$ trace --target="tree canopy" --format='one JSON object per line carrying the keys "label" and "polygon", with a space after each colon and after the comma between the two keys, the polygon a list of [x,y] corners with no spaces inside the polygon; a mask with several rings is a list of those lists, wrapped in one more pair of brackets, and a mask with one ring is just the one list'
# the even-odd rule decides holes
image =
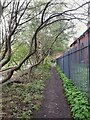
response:
{"label": "tree canopy", "polygon": [[[87,14],[88,13],[86,13],[81,14],[80,12],[77,13],[78,10],[82,8],[90,2],[86,2],[80,5],[78,5],[73,8],[69,8],[68,4],[66,2],[62,1],[55,0],[47,1],[43,1],[23,0],[6,0],[1,3],[0,1],[0,6],[1,11],[0,16],[1,19],[0,24],[1,28],[0,35],[1,33],[0,49],[1,51],[0,56],[0,65],[1,71],[4,70],[2,71],[8,70],[8,75],[3,79],[5,80],[0,81],[1,83],[5,82],[9,79],[10,79],[14,72],[20,69],[25,63],[30,64],[30,67],[34,66],[42,62],[47,55],[51,52],[63,50],[65,49],[68,43],[69,38],[72,36],[74,26],[73,20],[77,20],[81,21],[86,22]],[[85,14],[86,14],[86,18],[85,15]]]}

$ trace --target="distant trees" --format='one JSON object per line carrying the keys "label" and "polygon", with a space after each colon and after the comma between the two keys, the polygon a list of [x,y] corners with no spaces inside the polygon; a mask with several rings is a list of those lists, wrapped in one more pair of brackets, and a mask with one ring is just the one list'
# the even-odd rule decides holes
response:
{"label": "distant trees", "polygon": [[78,5],[78,7],[72,9],[68,8],[68,5],[64,2],[62,1],[52,0],[48,2],[44,2],[42,1],[36,2],[32,0],[5,0],[2,4],[0,0],[0,4],[1,8],[0,14],[1,20],[0,25],[1,29],[0,33],[1,37],[1,43],[0,41],[1,46],[0,61],[0,66],[1,70],[5,71],[7,67],[8,75],[1,81],[0,82],[3,83],[10,79],[14,72],[20,69],[28,60],[31,65],[30,67],[31,67],[40,63],[48,54],[51,49],[53,49],[53,45],[54,45],[57,39],[58,39],[58,43],[56,44],[60,45],[61,41],[63,43],[65,38],[67,41],[67,37],[68,31],[64,32],[65,30],[73,28],[75,26],[72,24],[72,20],[77,19],[81,21],[84,20],[85,22],[86,18],[82,16],[84,15],[78,14],[80,13],[76,14],[76,11],[83,7],[85,5],[89,3],[87,2],[81,5]]}

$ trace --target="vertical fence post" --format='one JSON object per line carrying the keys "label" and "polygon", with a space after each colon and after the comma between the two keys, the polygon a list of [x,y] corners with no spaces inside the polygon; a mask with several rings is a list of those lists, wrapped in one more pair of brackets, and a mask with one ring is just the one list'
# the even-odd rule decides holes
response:
{"label": "vertical fence post", "polygon": [[88,90],[89,88],[89,94],[88,92],[89,96],[88,94],[89,98],[90,101],[90,27],[88,30],[88,59],[89,71],[89,83],[88,88],[89,86]]}
{"label": "vertical fence post", "polygon": [[62,58],[63,58],[63,73],[64,71],[64,54]]}
{"label": "vertical fence post", "polygon": [[69,59],[70,55],[68,50],[68,77],[70,80],[70,57]]}

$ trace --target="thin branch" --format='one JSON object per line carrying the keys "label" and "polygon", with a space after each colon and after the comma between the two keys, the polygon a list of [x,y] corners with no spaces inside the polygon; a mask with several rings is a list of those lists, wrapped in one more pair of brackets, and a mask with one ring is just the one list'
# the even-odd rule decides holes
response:
{"label": "thin branch", "polygon": [[[6,6],[5,3],[7,1],[4,1],[3,6],[2,8],[5,9],[6,8],[11,4],[12,0],[8,3],[7,4]],[[4,5],[5,5],[5,6],[4,7]]]}
{"label": "thin branch", "polygon": [[[43,29],[45,27],[58,21],[65,20],[69,21],[70,20],[76,19],[75,15],[74,17],[70,16],[68,17],[70,18],[60,18],[56,19],[56,18],[61,16],[61,17],[65,15],[66,13],[75,11],[87,4],[90,3],[90,1],[88,2],[87,2],[76,8],[64,11],[60,13],[59,13],[49,16],[49,18],[47,18],[44,22],[44,15],[48,6],[49,3],[47,3],[45,8],[44,9],[43,14],[42,12],[41,23],[39,26],[36,30],[31,41],[32,45],[31,43],[31,50],[33,45],[34,45],[33,51],[29,51],[29,52],[26,56],[19,64],[20,65],[16,65],[18,66],[12,68],[9,72],[9,74],[4,80],[0,81],[0,83],[4,83],[5,82],[9,79],[10,79],[14,72],[15,71],[19,70],[23,64],[23,62],[24,64],[26,60],[30,57],[36,53],[37,47],[37,35],[41,29]],[[15,26],[9,37],[9,42],[8,40],[9,48],[9,54],[10,52],[11,53],[10,49],[11,47],[10,40],[12,36],[15,32],[17,28],[19,25],[21,19],[25,13],[29,4],[28,2],[25,8],[19,18],[16,24],[15,25]],[[54,41],[50,47],[51,48],[56,40],[59,36],[60,35],[59,33],[56,37],[55,41]],[[48,50],[45,52],[48,53]],[[10,54],[7,56],[12,55]],[[82,18],[77,18],[80,19]],[[10,57],[9,58],[10,60]]]}
{"label": "thin branch", "polygon": [[50,3],[51,2],[48,2],[45,7],[42,14],[41,20],[41,24],[43,24],[44,19],[44,15],[47,8]]}

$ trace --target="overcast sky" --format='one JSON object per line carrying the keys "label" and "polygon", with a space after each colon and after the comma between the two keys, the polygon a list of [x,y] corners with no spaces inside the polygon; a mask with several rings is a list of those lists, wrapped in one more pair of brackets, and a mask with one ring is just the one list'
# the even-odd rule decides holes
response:
{"label": "overcast sky", "polygon": [[[86,24],[83,23],[78,21],[78,23],[76,20],[76,24],[77,28],[76,27],[77,32],[76,37],[79,37],[87,28]],[[75,1],[78,6],[78,4],[82,4],[86,2],[90,1],[90,0],[64,0],[66,1],[73,6],[74,4],[75,6]],[[81,11],[79,12],[81,12],[85,9],[80,9]],[[85,8],[87,11],[88,7],[87,9],[85,5]],[[87,22],[88,22],[88,21],[87,20]]]}
{"label": "overcast sky", "polygon": [[[83,23],[76,20],[75,22],[76,26],[76,29],[77,33],[75,37],[79,37],[82,33],[83,35],[83,33],[87,28],[87,26]],[[86,3],[84,2],[90,1],[90,0],[55,0],[58,1],[64,1],[68,3],[69,3],[71,8],[70,9],[77,6],[79,4]],[[81,12],[84,10],[80,9],[79,12]],[[35,0],[38,1],[43,1],[41,0]],[[42,0],[45,1],[50,1],[48,0]],[[5,0],[0,0],[3,1]],[[10,1],[11,0],[9,0],[9,1]],[[75,5],[75,3],[76,3],[76,4]],[[85,9],[86,9],[86,8],[85,7]],[[80,11],[80,10],[81,10],[82,11]]]}
{"label": "overcast sky", "polygon": [[[77,37],[78,37],[83,34],[83,32],[87,29],[87,25],[83,23],[76,20],[75,22],[76,26],[76,29],[75,29],[77,32],[78,33],[74,36]],[[86,2],[90,1],[90,0],[61,0],[61,1],[62,1],[66,2],[70,4],[70,9],[82,4]],[[79,9],[79,12],[83,12],[83,9]],[[50,1],[48,0],[43,0],[45,1]],[[85,8],[87,11],[86,5]],[[55,1],[60,1],[60,0],[57,0]],[[41,1],[42,1],[42,0],[38,0]],[[75,3],[76,3],[76,4],[75,5]],[[88,21],[87,20],[87,22],[88,22]]]}

